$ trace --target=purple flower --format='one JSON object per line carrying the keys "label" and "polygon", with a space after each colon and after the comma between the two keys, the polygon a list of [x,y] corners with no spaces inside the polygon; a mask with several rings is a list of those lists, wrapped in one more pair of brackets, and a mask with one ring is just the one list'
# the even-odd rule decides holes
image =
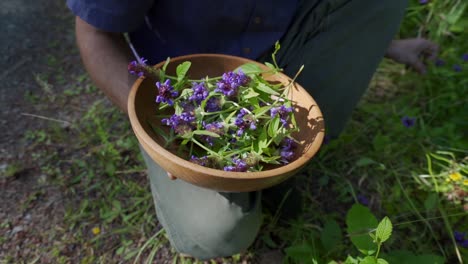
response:
{"label": "purple flower", "polygon": [[458,242],[463,242],[461,241],[465,240],[466,232],[464,232],[454,231],[454,237],[457,243]]}
{"label": "purple flower", "polygon": [[427,0],[419,0],[420,4],[426,4],[430,1]]}
{"label": "purple flower", "polygon": [[466,53],[462,55],[462,60],[466,62],[467,60],[468,62],[468,53]]}
{"label": "purple flower", "polygon": [[294,153],[295,148],[296,150],[297,144],[293,139],[289,138],[286,138],[282,141],[280,150],[281,162],[284,164],[286,164],[292,161],[294,157],[295,151]]}
{"label": "purple flower", "polygon": [[238,158],[234,158],[232,159],[233,165],[227,166],[224,167],[224,171],[242,172],[243,172],[247,171],[249,167],[248,167],[247,163],[243,160]]}
{"label": "purple flower", "polygon": [[209,93],[208,90],[203,82],[201,83],[193,83],[193,88],[192,86],[193,93],[189,98],[189,100],[194,101],[198,104],[202,103],[200,102],[207,98]]}
{"label": "purple flower", "polygon": [[412,117],[411,117],[406,116],[401,119],[403,125],[408,128],[413,127],[415,124],[416,118]]}
{"label": "purple flower", "polygon": [[243,73],[240,69],[238,73],[230,72],[224,73],[222,76],[222,80],[218,81],[217,84],[217,88],[213,91],[222,93],[226,96],[231,97],[236,95],[238,87],[242,86],[246,86],[250,81],[250,78]]}
{"label": "purple flower", "polygon": [[460,65],[456,64],[454,65],[453,66],[453,70],[456,72],[461,72],[462,71],[462,67]]}
{"label": "purple flower", "polygon": [[162,123],[166,125],[171,127],[176,133],[180,135],[184,135],[191,132],[195,127],[194,120],[195,122],[195,117],[189,113],[184,112],[179,115],[175,114],[173,115],[169,118],[165,118],[161,120]]}
{"label": "purple flower", "polygon": [[191,162],[197,164],[201,166],[207,166],[208,162],[208,160],[207,156],[203,156],[199,158],[193,155],[192,155],[190,159]]}
{"label": "purple flower", "polygon": [[466,232],[464,232],[454,231],[454,235],[453,233],[456,243],[457,241],[457,244],[465,248],[468,248],[468,239],[466,239]]}
{"label": "purple flower", "polygon": [[221,110],[221,103],[220,99],[215,97],[211,97],[207,102],[205,107],[205,111],[208,112],[216,112]]}
{"label": "purple flower", "polygon": [[465,248],[468,248],[468,239],[467,239],[465,240],[464,240],[458,243],[459,245]]}
{"label": "purple flower", "polygon": [[283,105],[279,106],[281,107],[274,107],[270,109],[270,114],[271,118],[275,118],[278,114],[280,118],[280,120],[285,127],[287,125],[287,121],[289,117],[289,113],[291,113],[293,109],[291,108],[293,107],[287,107]]}
{"label": "purple flower", "polygon": [[246,110],[243,107],[239,112],[239,113],[236,117],[234,123],[238,128],[237,132],[237,136],[240,136],[244,133],[245,129],[249,128],[251,130],[255,130],[256,128],[256,122],[255,117]]}
{"label": "purple flower", "polygon": [[147,60],[142,57],[137,63],[137,61],[133,61],[128,64],[128,72],[133,75],[136,75],[140,77],[145,75],[146,71],[147,63],[146,65]]}
{"label": "purple flower", "polygon": [[155,84],[158,89],[159,93],[156,97],[156,102],[159,103],[167,103],[167,104],[172,106],[173,105],[173,101],[172,99],[178,96],[178,92],[174,90],[174,88],[170,85],[170,81],[168,78],[162,85],[160,82],[156,82],[156,84]]}
{"label": "purple flower", "polygon": [[441,67],[441,66],[445,65],[445,61],[439,58],[437,58],[435,62],[435,64],[437,67]]}
{"label": "purple flower", "polygon": [[363,205],[366,206],[370,205],[369,204],[369,201],[367,197],[361,194],[360,193],[357,197],[358,202]]}
{"label": "purple flower", "polygon": [[224,125],[220,122],[214,122],[212,123],[204,124],[204,128],[208,131],[215,133],[219,135],[223,135],[224,133]]}

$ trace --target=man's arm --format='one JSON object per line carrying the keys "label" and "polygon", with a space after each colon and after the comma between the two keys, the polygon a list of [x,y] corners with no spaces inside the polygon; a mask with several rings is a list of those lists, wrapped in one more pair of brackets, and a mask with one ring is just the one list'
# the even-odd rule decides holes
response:
{"label": "man's arm", "polygon": [[128,73],[127,66],[130,61],[134,60],[131,51],[126,42],[122,34],[106,32],[98,29],[84,21],[80,18],[76,16],[76,34],[77,42],[81,55],[82,60],[86,69],[95,85],[103,91],[111,100],[115,104],[123,111],[127,113],[127,100],[130,89],[136,78]]}

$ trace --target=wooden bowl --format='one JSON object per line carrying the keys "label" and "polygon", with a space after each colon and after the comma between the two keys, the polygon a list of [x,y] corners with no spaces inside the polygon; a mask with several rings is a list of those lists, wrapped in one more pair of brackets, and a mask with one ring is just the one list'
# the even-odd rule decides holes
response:
{"label": "wooden bowl", "polygon": [[[128,113],[132,128],[141,145],[151,158],[165,170],[180,179],[202,187],[227,192],[241,192],[258,190],[270,187],[279,183],[294,175],[315,155],[322,143],[324,135],[324,124],[321,111],[314,100],[303,87],[296,83],[290,93],[297,123],[301,130],[292,136],[300,142],[295,153],[295,159],[288,164],[257,172],[231,172],[204,167],[193,163],[178,156],[172,151],[164,147],[165,143],[163,138],[155,133],[151,127],[150,122],[162,128],[161,121],[154,116],[159,112],[155,99],[157,92],[154,80],[150,78],[140,77],[134,84],[129,95],[128,104]],[[245,58],[226,55],[214,54],[196,54],[172,58],[166,70],[168,74],[175,75],[175,67],[185,61],[190,61],[192,65],[188,73],[189,79],[198,79],[208,76],[220,76],[223,72],[231,71],[245,63],[255,63],[266,70],[268,68],[264,65]],[[263,75],[266,80],[289,84],[290,78],[283,74]],[[154,66],[158,68],[163,66],[164,61]]]}

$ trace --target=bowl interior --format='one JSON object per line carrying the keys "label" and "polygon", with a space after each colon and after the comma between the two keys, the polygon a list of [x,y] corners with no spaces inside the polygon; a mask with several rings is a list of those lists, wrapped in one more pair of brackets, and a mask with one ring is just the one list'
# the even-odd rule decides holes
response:
{"label": "bowl interior", "polygon": [[[140,141],[144,140],[149,147],[160,155],[169,155],[169,161],[188,167],[193,170],[219,177],[250,178],[273,177],[278,174],[296,170],[306,164],[318,150],[323,140],[324,125],[321,112],[313,98],[296,82],[290,90],[290,98],[293,103],[297,123],[300,127],[300,131],[293,134],[294,138],[300,142],[295,152],[295,158],[291,163],[278,167],[266,167],[262,172],[228,172],[208,168],[197,165],[179,157],[176,146],[165,146],[165,139],[152,128],[152,124],[168,133],[169,127],[160,125],[160,119],[155,116],[161,113],[155,101],[157,90],[155,86],[156,79],[146,78],[140,82],[134,95],[134,102],[129,104],[129,112],[133,111],[133,106],[137,121],[131,119],[133,127],[135,122],[142,128],[138,136]],[[167,74],[174,75],[177,65],[185,61],[190,61],[192,64],[187,74],[190,79],[199,79],[209,76],[219,76],[225,72],[230,71],[247,62],[256,62],[246,59],[232,56],[211,54],[201,54],[173,58],[166,69]],[[290,78],[283,74],[264,75],[265,79],[275,82],[290,83]],[[164,61],[154,66],[162,68]],[[265,65],[257,63],[260,67],[267,69]]]}

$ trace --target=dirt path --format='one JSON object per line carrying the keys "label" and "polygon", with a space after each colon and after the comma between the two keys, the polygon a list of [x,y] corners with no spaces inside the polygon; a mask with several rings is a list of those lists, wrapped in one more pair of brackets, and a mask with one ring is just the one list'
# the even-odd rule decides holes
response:
{"label": "dirt path", "polygon": [[[40,164],[33,156],[41,146],[32,145],[33,138],[41,134],[36,132],[58,123],[65,130],[67,123],[54,121],[52,119],[73,121],[73,115],[60,104],[53,105],[40,99],[44,97],[52,98],[64,91],[71,82],[72,77],[83,73],[73,35],[73,18],[62,0],[27,1],[23,0],[1,0],[0,5],[0,60],[2,72],[0,74],[0,123],[1,127],[0,148],[0,262],[20,263],[20,260],[32,261],[37,260],[41,263],[51,263],[48,254],[41,254],[41,250],[52,245],[62,226],[64,211],[64,195],[58,186],[46,184],[46,176],[41,173]],[[57,79],[57,73],[61,73],[62,79]]]}

